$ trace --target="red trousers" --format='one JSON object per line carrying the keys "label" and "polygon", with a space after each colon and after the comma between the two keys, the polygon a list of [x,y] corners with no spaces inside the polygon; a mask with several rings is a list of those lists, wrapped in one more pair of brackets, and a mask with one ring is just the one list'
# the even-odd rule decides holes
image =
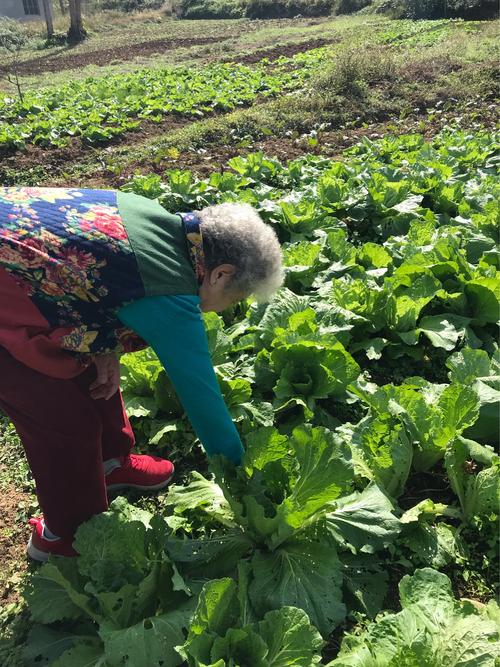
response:
{"label": "red trousers", "polygon": [[77,527],[93,515],[106,510],[108,506],[103,466],[103,460],[127,455],[134,444],[134,437],[119,391],[109,400],[93,400],[89,393],[89,386],[95,378],[96,369],[92,366],[73,379],[56,379],[35,371],[12,357],[4,348],[0,347],[0,407],[11,419],[20,437],[35,480],[38,499],[47,524],[52,532],[62,537],[72,537]]}

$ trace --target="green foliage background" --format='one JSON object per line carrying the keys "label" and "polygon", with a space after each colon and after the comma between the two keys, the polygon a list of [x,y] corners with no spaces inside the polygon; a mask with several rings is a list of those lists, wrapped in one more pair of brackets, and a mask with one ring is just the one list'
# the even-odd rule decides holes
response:
{"label": "green foliage background", "polygon": [[348,14],[363,10],[367,12],[385,13],[395,18],[426,19],[453,18],[462,18],[471,20],[492,18],[498,15],[498,3],[494,0],[180,0],[177,5],[177,13],[180,18],[192,19],[209,18],[240,18],[247,17],[253,19],[278,18],[292,18],[298,15],[314,17],[332,14]]}

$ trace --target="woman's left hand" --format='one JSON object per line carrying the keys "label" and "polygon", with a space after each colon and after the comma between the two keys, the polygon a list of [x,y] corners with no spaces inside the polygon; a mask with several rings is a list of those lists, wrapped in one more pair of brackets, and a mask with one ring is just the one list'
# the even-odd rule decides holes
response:
{"label": "woman's left hand", "polygon": [[93,399],[103,399],[108,400],[119,390],[120,376],[120,366],[119,359],[113,354],[95,355],[94,361],[97,371],[97,376],[93,383],[89,386],[90,394]]}

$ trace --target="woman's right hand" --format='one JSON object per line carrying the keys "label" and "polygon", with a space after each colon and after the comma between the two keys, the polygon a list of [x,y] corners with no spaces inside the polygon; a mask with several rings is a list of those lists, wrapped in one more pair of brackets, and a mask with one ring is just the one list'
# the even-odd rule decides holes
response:
{"label": "woman's right hand", "polygon": [[120,364],[119,359],[112,353],[110,354],[96,355],[93,360],[97,370],[97,374],[96,378],[89,388],[92,399],[103,399],[108,400],[118,391],[120,382]]}

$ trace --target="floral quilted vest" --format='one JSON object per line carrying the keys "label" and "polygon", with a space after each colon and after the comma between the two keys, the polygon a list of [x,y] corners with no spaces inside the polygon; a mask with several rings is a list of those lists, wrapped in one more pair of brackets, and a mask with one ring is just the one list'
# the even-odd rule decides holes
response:
{"label": "floral quilted vest", "polygon": [[[198,284],[191,257],[190,245],[181,216],[170,214],[157,203],[135,194],[102,190],[19,187],[0,188],[0,344],[9,348],[11,330],[16,324],[23,329],[25,346],[45,336],[42,346],[47,344],[48,339],[62,350],[79,355],[82,361],[91,354],[137,350],[145,346],[144,342],[121,324],[116,314],[123,305],[146,296],[197,294]],[[8,317],[5,312],[7,302],[9,307]]]}

